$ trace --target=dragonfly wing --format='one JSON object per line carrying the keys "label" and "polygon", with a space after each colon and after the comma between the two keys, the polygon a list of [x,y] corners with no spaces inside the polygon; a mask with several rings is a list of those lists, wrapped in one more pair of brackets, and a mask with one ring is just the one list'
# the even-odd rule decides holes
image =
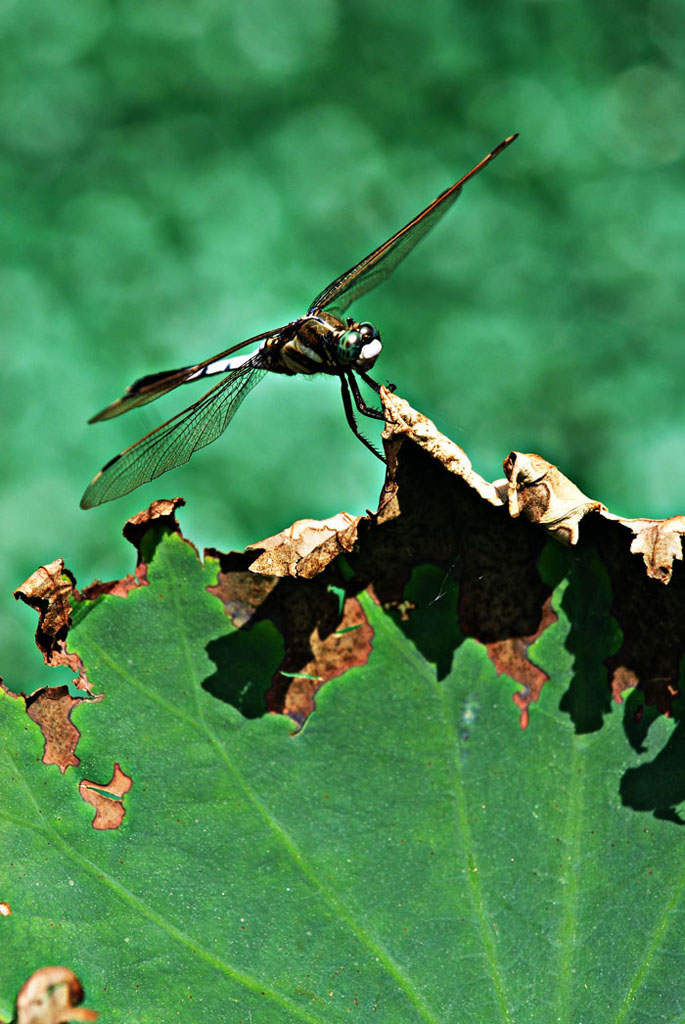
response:
{"label": "dragonfly wing", "polygon": [[92,423],[112,418],[152,401],[181,385],[219,372],[223,373],[231,369],[229,356],[248,346],[279,334],[282,328],[260,334],[237,344],[228,349],[197,364],[176,369],[150,374],[140,378],[128,387],[122,396],[93,417],[87,422]]}
{"label": "dragonfly wing", "polygon": [[316,297],[309,311],[326,310],[340,316],[353,301],[387,279],[399,264],[444,215],[457,199],[464,184],[483,168],[517,138],[516,134],[504,140],[477,165],[457,182],[438,196],[434,201],[394,235],[356,265],[341,275]]}
{"label": "dragonfly wing", "polygon": [[81,500],[81,508],[90,508],[119,497],[152,480],[169,470],[187,462],[195,451],[213,442],[225,430],[241,402],[267,371],[260,366],[258,353],[215,385],[200,399],[108,462],[88,486]]}

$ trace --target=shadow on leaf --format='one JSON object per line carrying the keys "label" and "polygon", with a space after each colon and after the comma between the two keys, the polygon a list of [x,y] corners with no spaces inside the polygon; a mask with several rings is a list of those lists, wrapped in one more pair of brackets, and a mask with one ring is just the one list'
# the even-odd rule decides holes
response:
{"label": "shadow on leaf", "polygon": [[[685,821],[674,808],[685,800],[685,725],[678,715],[675,727],[666,743],[653,760],[638,767],[628,769],[623,775],[620,786],[620,795],[624,805],[638,811],[652,811],[655,817],[682,825]],[[644,741],[648,729],[658,714],[652,709],[645,709],[651,714],[642,716],[636,713],[643,698],[636,690],[626,702],[624,717],[624,725],[631,741],[637,736]]]}
{"label": "shadow on leaf", "polygon": [[249,630],[240,630],[212,641],[206,647],[207,653],[216,666],[216,672],[203,681],[202,688],[218,699],[233,706],[246,718],[258,718],[267,712],[265,697],[272,684],[274,674],[283,656],[283,641],[275,627],[270,622],[261,622]]}
{"label": "shadow on leaf", "polygon": [[608,576],[594,548],[576,549],[569,561],[569,583],[562,600],[562,607],[571,625],[565,645],[573,657],[573,677],[560,702],[560,710],[568,714],[578,734],[595,732],[602,728],[603,716],[611,713],[611,693],[607,679],[606,659],[616,651],[621,641],[621,633],[611,615],[611,590]]}
{"label": "shadow on leaf", "polygon": [[392,613],[392,617],[405,636],[412,641],[425,659],[436,666],[437,679],[442,680],[450,673],[454,654],[464,639],[459,626],[458,608],[459,584],[450,571],[446,572],[434,565],[423,565],[414,570],[404,592],[404,600]]}

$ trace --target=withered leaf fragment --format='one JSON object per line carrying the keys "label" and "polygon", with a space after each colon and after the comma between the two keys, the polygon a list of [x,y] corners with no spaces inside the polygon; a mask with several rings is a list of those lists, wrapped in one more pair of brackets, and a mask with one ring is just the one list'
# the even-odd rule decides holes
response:
{"label": "withered leaf fragment", "polygon": [[84,999],[83,988],[78,978],[70,969],[59,966],[50,966],[41,968],[32,974],[19,991],[16,1002],[16,1024],[66,1024],[73,1021],[95,1021],[98,1017],[98,1012],[78,1006]]}
{"label": "withered leaf fragment", "polygon": [[46,664],[69,664],[64,652],[64,641],[69,630],[71,608],[70,601],[75,585],[75,580],[72,574],[65,568],[63,559],[59,558],[47,565],[40,566],[23,584],[14,591],[14,598],[22,601],[39,612],[39,622],[36,634],[36,642],[43,655]]}
{"label": "withered leaf fragment", "polygon": [[69,766],[76,766],[81,762],[74,752],[80,736],[78,729],[72,723],[70,717],[72,710],[81,703],[80,699],[71,697],[66,686],[43,688],[27,700],[27,714],[41,729],[45,742],[43,761],[46,765],[57,764],[63,774]]}
{"label": "withered leaf fragment", "polygon": [[685,533],[685,516],[679,515],[662,521],[645,519],[623,520],[628,525],[635,535],[630,547],[631,553],[642,553],[648,576],[667,584],[672,576],[674,560],[682,560],[682,538]]}
{"label": "withered leaf fragment", "polygon": [[83,779],[79,785],[79,793],[83,800],[92,805],[97,810],[91,826],[97,830],[107,830],[119,828],[126,812],[123,803],[123,796],[131,789],[132,779],[123,773],[119,765],[115,763],[112,778],[109,783],[103,784]]}
{"label": "withered leaf fragment", "polygon": [[351,551],[357,539],[357,528],[360,518],[342,512],[325,520],[304,519],[296,521],[292,526],[275,536],[248,546],[247,550],[258,552],[258,556],[250,565],[251,572],[278,577],[291,576],[309,579],[314,577],[340,554]]}
{"label": "withered leaf fragment", "polygon": [[507,498],[510,516],[515,517],[522,515],[530,521],[538,524],[563,544],[577,544],[579,523],[589,511],[605,510],[602,504],[589,498],[555,466],[538,455],[511,452],[504,463],[504,470],[508,479]]}

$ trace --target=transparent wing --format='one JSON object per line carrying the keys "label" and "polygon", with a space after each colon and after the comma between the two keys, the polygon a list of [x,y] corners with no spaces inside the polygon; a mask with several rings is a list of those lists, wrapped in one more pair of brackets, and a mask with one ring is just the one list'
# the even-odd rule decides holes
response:
{"label": "transparent wing", "polygon": [[87,509],[117,498],[154,479],[169,470],[187,462],[195,451],[213,442],[225,430],[241,402],[267,371],[259,365],[259,353],[216,384],[199,400],[138,441],[108,462],[88,486],[80,502],[81,508]]}
{"label": "transparent wing", "polygon": [[123,396],[113,402],[87,422],[92,423],[112,418],[154,400],[181,385],[212,374],[226,371],[231,366],[219,365],[224,361],[228,362],[230,356],[248,346],[268,338],[277,336],[284,328],[263,333],[243,341],[200,363],[168,371],[163,371],[147,375],[138,379],[125,390]]}
{"label": "transparent wing", "polygon": [[309,309],[309,313],[319,310],[327,310],[339,316],[346,310],[353,301],[387,279],[399,264],[444,215],[457,199],[464,184],[479,172],[518,137],[515,133],[503,141],[477,165],[452,186],[439,195],[433,202],[394,235],[356,265],[341,275],[316,297]]}

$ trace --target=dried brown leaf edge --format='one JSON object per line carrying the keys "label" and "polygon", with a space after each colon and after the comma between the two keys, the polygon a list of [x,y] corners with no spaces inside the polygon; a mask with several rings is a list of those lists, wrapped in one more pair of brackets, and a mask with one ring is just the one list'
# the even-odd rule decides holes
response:
{"label": "dried brown leaf edge", "polygon": [[[217,585],[211,588],[235,626],[248,630],[262,618],[276,622],[285,642],[285,655],[265,700],[267,710],[289,713],[300,724],[312,710],[317,689],[352,666],[365,663],[373,636],[356,595],[367,587],[378,602],[409,621],[413,610],[402,596],[415,568],[433,563],[459,584],[458,625],[460,632],[485,644],[495,666],[522,684],[515,700],[523,727],[527,724],[529,703],[537,699],[548,677],[528,657],[529,646],[556,618],[550,604],[551,586],[541,576],[537,563],[548,538],[567,551],[570,566],[589,557],[600,557],[611,587],[611,615],[623,634],[620,648],[604,661],[606,699],[620,700],[624,689],[639,686],[646,704],[669,716],[679,692],[680,663],[685,651],[685,586],[681,538],[685,528],[685,516],[663,521],[619,518],[585,495],[555,467],[538,455],[512,452],[504,462],[505,479],[490,484],[473,471],[468,455],[399,397],[382,388],[386,425],[383,436],[388,468],[377,511],[362,517],[340,513],[325,521],[303,520],[242,552],[206,551],[221,563]],[[124,599],[132,588],[147,585],[143,541],[153,525],[180,532],[175,513],[184,502],[180,498],[156,502],[125,524],[124,533],[139,552],[135,574],[109,583],[94,582],[80,594],[61,560],[38,569],[14,594],[40,613],[36,641],[47,664],[68,664],[77,674],[77,686],[89,690],[84,668],[67,649],[70,602],[110,594]],[[64,770],[79,761],[73,753],[77,741],[66,726],[74,703],[62,694],[61,705],[33,712],[46,737],[46,759]],[[34,705],[46,691],[38,691],[27,698]]]}

